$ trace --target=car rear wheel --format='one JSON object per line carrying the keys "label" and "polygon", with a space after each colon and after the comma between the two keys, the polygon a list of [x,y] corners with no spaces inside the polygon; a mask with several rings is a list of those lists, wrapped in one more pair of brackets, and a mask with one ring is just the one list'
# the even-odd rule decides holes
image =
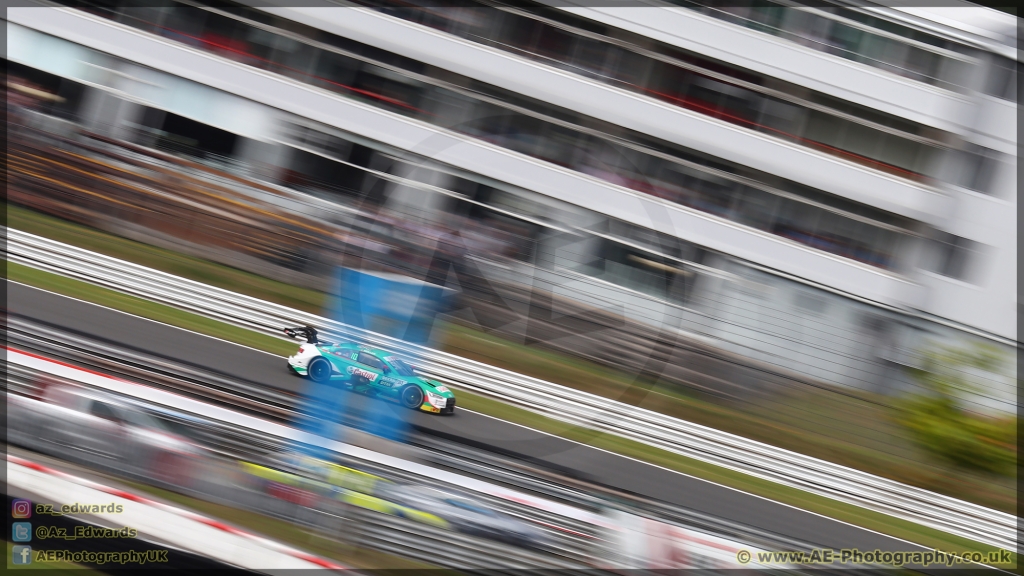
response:
{"label": "car rear wheel", "polygon": [[424,397],[422,390],[418,387],[414,385],[409,385],[402,389],[400,396],[402,405],[411,409],[417,409],[422,405]]}
{"label": "car rear wheel", "polygon": [[309,364],[307,368],[307,372],[311,380],[318,383],[322,383],[327,381],[330,379],[331,369],[329,362],[323,358],[314,358]]}

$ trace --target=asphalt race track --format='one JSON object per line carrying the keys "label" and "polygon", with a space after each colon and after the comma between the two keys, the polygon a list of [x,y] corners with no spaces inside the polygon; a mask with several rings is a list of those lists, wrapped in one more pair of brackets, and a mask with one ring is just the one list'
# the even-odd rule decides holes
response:
{"label": "asphalt race track", "polygon": [[[576,470],[579,475],[616,488],[684,507],[698,512],[793,538],[822,548],[897,551],[925,550],[919,546],[728,488],[471,412],[457,409],[453,416],[447,417],[408,411],[413,425],[424,431],[516,453],[558,468]],[[285,359],[262,352],[15,283],[7,282],[7,304],[9,312],[69,330],[104,338],[116,343],[279,389],[298,391],[306,381],[287,372]],[[354,394],[352,404],[366,401]]]}

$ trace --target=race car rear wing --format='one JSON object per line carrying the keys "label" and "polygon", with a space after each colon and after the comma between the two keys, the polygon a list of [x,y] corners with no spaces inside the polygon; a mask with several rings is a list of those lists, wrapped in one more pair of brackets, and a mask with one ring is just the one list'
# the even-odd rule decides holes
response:
{"label": "race car rear wing", "polygon": [[321,340],[318,338],[318,334],[315,328],[308,326],[304,327],[288,328],[282,329],[287,336],[298,339],[305,339],[307,344],[319,345],[320,346],[330,347],[335,345],[334,343]]}
{"label": "race car rear wing", "polygon": [[288,328],[284,328],[283,330],[286,335],[292,338],[304,338],[308,344],[318,344],[317,331],[313,327],[307,326],[306,327]]}

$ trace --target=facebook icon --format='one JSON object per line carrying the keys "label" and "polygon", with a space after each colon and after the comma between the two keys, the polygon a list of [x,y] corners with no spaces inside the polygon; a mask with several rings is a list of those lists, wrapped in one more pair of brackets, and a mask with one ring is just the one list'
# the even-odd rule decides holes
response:
{"label": "facebook icon", "polygon": [[12,547],[12,560],[14,565],[22,565],[31,564],[32,560],[31,553],[33,549],[29,546],[16,546],[18,545]]}
{"label": "facebook icon", "polygon": [[12,525],[12,542],[29,542],[32,538],[32,530],[30,522],[14,522]]}

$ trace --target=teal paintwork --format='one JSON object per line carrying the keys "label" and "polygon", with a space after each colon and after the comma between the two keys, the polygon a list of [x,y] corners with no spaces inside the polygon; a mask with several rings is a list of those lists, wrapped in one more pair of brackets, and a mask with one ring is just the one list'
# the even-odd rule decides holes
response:
{"label": "teal paintwork", "polygon": [[[387,351],[364,347],[354,343],[330,344],[322,343],[315,346],[322,357],[330,362],[333,367],[331,379],[342,381],[354,390],[401,403],[403,391],[410,385],[417,387],[422,393],[422,403],[418,406],[421,411],[448,414],[454,410],[454,395],[451,390],[439,382],[425,378],[417,374],[411,366]],[[292,369],[301,375],[306,376],[306,371],[292,365]],[[439,407],[438,397],[446,400],[444,407]]]}

